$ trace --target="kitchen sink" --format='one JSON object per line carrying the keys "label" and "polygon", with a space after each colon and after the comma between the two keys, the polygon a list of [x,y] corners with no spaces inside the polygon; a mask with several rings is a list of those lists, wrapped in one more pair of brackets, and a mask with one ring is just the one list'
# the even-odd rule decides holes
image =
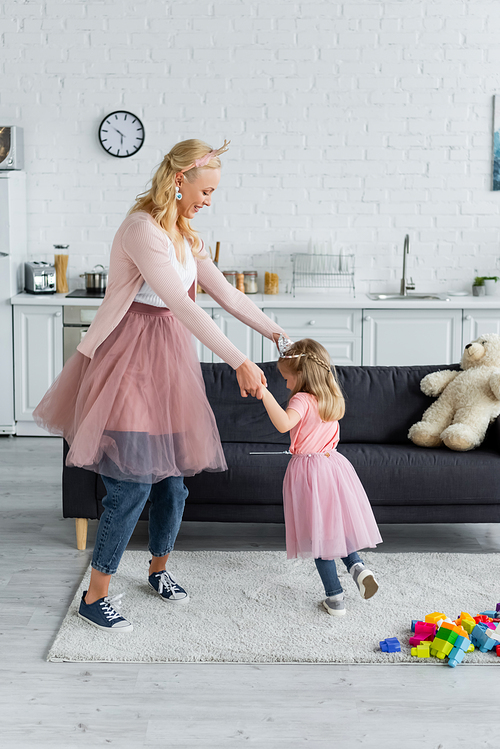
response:
{"label": "kitchen sink", "polygon": [[427,294],[409,293],[405,296],[400,294],[380,293],[368,293],[367,295],[369,299],[377,301],[450,301],[449,297],[445,295],[435,294]]}

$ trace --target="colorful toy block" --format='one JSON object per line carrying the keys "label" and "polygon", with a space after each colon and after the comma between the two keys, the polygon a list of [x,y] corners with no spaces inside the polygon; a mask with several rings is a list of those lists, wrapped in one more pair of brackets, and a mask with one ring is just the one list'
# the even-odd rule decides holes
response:
{"label": "colorful toy block", "polygon": [[437,628],[435,624],[428,622],[423,622],[417,621],[414,628],[415,635],[410,638],[409,643],[411,645],[416,646],[422,642],[427,641],[432,641],[435,636]]}
{"label": "colorful toy block", "polygon": [[471,640],[475,647],[479,648],[480,652],[490,652],[499,641],[490,636],[491,630],[484,629],[481,627],[481,623],[478,623],[471,634]]}
{"label": "colorful toy block", "polygon": [[467,612],[462,611],[456,623],[463,626],[463,621],[467,620],[475,622],[474,618]]}
{"label": "colorful toy block", "polygon": [[479,616],[485,616],[489,618],[490,620],[496,617],[498,612],[490,610],[488,611],[484,611],[480,612]]}
{"label": "colorful toy block", "polygon": [[388,653],[401,652],[401,644],[397,638],[388,638],[379,643],[381,651]]}
{"label": "colorful toy block", "polygon": [[500,602],[496,604],[496,611],[499,612],[500,612]]}
{"label": "colorful toy block", "polygon": [[472,619],[473,620],[462,620],[461,626],[466,632],[469,636],[475,627],[476,626],[476,622]]}
{"label": "colorful toy block", "polygon": [[411,648],[411,655],[420,658],[430,658],[430,648],[431,642],[423,642],[417,646]]}
{"label": "colorful toy block", "polygon": [[490,622],[490,617],[483,614],[484,615],[480,615],[473,618],[476,622],[477,623],[486,623]]}
{"label": "colorful toy block", "polygon": [[450,667],[454,667],[463,661],[465,654],[468,650],[470,643],[468,637],[458,636],[453,648],[450,652],[448,664]]}
{"label": "colorful toy block", "polygon": [[441,612],[434,612],[425,616],[425,622],[427,622],[435,624],[440,620],[444,620],[447,618],[445,614]]}
{"label": "colorful toy block", "polygon": [[411,623],[411,631],[414,632],[415,632],[415,627],[417,623],[420,620],[412,620]]}
{"label": "colorful toy block", "polygon": [[500,645],[497,645],[495,649],[496,651],[497,656],[499,656],[500,658]]}

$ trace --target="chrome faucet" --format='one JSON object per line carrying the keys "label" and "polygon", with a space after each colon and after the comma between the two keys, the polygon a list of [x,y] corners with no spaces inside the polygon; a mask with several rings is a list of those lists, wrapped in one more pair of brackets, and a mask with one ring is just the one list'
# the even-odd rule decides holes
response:
{"label": "chrome faucet", "polygon": [[410,248],[409,235],[407,234],[404,239],[403,262],[403,270],[400,289],[400,296],[408,296],[408,290],[415,290],[415,285],[411,277],[407,282],[406,275],[406,255],[410,253]]}

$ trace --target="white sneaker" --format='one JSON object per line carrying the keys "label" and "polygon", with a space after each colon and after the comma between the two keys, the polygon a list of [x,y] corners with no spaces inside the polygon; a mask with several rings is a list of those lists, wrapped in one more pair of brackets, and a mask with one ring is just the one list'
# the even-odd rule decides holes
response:
{"label": "white sneaker", "polygon": [[343,594],[340,596],[335,596],[326,598],[322,603],[324,607],[329,614],[333,616],[344,616],[346,613],[344,598]]}
{"label": "white sneaker", "polygon": [[378,590],[379,586],[374,576],[372,571],[366,568],[362,562],[354,564],[350,571],[350,572],[359,590],[360,594],[363,599],[370,599]]}

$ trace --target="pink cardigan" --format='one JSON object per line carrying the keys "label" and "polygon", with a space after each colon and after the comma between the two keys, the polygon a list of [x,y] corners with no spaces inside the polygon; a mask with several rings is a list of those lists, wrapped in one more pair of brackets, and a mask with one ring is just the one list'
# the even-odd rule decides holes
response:
{"label": "pink cardigan", "polygon": [[[104,299],[87,333],[78,347],[78,351],[91,359],[100,344],[108,337],[125,315],[145,280],[172,312],[193,334],[200,341],[236,370],[247,358],[227,338],[209,315],[190,298],[170,261],[168,246],[171,241],[167,234],[147,212],[133,212],[123,222],[116,233],[111,249],[108,285]],[[238,319],[271,340],[273,333],[283,333],[282,329],[274,323],[246,296],[230,285],[203,250],[196,258],[198,284],[219,304]]]}

